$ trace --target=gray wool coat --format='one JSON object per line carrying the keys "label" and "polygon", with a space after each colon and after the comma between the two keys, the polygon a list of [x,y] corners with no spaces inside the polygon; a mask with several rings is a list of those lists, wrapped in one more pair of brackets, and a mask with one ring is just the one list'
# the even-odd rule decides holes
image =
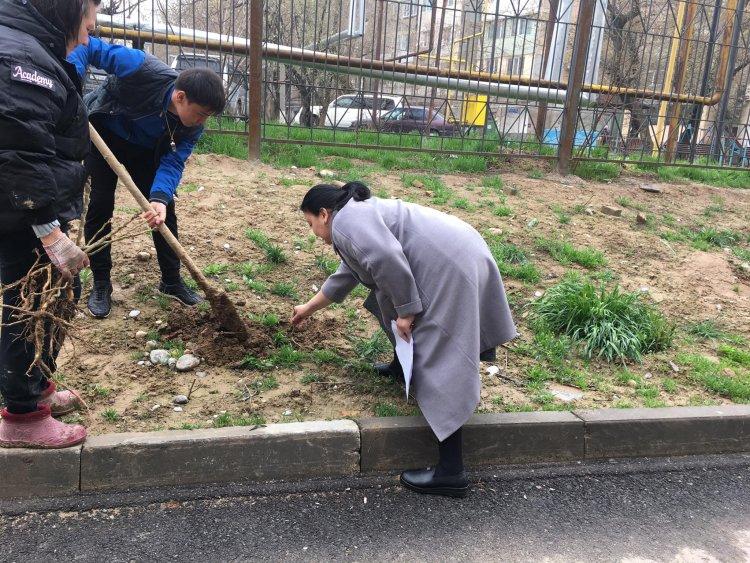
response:
{"label": "gray wool coat", "polygon": [[[484,240],[474,228],[459,219],[429,208],[396,200],[384,200],[374,197],[362,202],[351,200],[334,215],[332,223],[332,242],[342,261],[337,271],[328,278],[322,287],[323,295],[335,302],[340,302],[360,283],[374,290],[385,327],[399,316],[417,315],[413,331],[414,359],[411,389],[425,418],[440,442],[451,435],[470,418],[480,400],[479,353],[514,339],[517,335],[498,268]],[[394,342],[396,336],[388,331],[389,338]]]}

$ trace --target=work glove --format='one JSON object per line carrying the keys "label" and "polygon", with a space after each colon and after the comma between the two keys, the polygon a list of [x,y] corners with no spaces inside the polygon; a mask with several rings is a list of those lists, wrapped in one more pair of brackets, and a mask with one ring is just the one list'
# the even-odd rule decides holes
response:
{"label": "work glove", "polygon": [[89,259],[85,252],[78,247],[68,236],[63,235],[54,242],[48,245],[42,245],[51,262],[61,273],[64,279],[69,281],[84,268],[89,265]]}

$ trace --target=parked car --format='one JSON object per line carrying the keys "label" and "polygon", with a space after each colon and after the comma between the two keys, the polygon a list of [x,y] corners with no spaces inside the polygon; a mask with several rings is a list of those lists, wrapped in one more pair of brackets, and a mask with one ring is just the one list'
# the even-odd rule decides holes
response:
{"label": "parked car", "polygon": [[305,108],[300,108],[293,120],[294,124],[310,126],[316,126],[320,125],[333,128],[350,128],[353,122],[373,118],[373,113],[379,116],[393,109],[403,107],[403,96],[379,95],[378,100],[379,109],[374,109],[375,99],[374,94],[359,94],[348,94],[337,97],[329,104],[324,116],[322,106],[311,106],[305,118],[303,116]]}
{"label": "parked car", "polygon": [[352,124],[352,129],[377,129],[384,132],[395,132],[402,133],[417,132],[429,135],[451,136],[460,133],[460,127],[456,124],[447,121],[441,113],[433,112],[432,120],[429,118],[430,110],[426,107],[402,107],[394,109],[380,117],[377,125],[373,123],[372,119],[365,119]]}

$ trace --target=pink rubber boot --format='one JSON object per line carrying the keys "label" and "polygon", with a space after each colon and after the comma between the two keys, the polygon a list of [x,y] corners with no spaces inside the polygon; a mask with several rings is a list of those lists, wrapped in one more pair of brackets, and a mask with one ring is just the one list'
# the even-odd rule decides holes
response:
{"label": "pink rubber boot", "polygon": [[53,417],[61,417],[84,407],[85,403],[78,393],[72,390],[58,391],[54,382],[50,381],[48,386],[42,394],[40,399],[37,404],[40,406],[44,405],[49,406]]}
{"label": "pink rubber boot", "polygon": [[6,408],[2,410],[2,420],[0,424],[0,447],[18,448],[54,449],[70,447],[81,443],[86,439],[87,431],[83,426],[63,423],[52,418],[49,405],[39,405],[38,411],[22,415],[9,413]]}

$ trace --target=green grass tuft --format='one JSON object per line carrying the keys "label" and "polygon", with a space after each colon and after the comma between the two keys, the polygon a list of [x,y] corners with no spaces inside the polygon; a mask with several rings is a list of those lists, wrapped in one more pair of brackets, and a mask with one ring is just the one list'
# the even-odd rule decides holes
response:
{"label": "green grass tuft", "polygon": [[596,356],[610,361],[631,359],[640,360],[645,353],[662,350],[670,346],[673,338],[674,328],[655,308],[643,302],[641,294],[623,292],[616,284],[610,291],[604,283],[597,286],[575,274],[568,274],[563,281],[547,290],[543,297],[533,303],[532,308],[535,318],[542,322],[557,334],[564,334],[581,345],[583,355],[588,358]]}

